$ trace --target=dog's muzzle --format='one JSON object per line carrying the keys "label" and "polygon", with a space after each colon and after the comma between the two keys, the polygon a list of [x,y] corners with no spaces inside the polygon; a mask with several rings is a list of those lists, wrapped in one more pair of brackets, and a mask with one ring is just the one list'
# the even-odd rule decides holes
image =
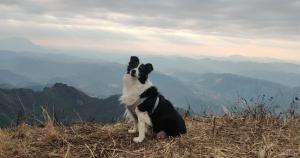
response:
{"label": "dog's muzzle", "polygon": [[131,70],[131,76],[134,77],[136,76],[136,70]]}

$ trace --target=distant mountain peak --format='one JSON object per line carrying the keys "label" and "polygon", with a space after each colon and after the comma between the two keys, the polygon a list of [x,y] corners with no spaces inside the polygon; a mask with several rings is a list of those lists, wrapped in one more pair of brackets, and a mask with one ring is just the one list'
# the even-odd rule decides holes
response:
{"label": "distant mountain peak", "polygon": [[70,87],[66,84],[62,83],[56,83],[53,85],[53,88],[68,87]]}
{"label": "distant mountain peak", "polygon": [[10,37],[8,38],[1,38],[0,41],[0,50],[16,51],[20,52],[24,52],[28,51],[33,52],[42,52],[46,50],[48,50],[47,49],[34,43],[30,40],[26,38],[20,37]]}

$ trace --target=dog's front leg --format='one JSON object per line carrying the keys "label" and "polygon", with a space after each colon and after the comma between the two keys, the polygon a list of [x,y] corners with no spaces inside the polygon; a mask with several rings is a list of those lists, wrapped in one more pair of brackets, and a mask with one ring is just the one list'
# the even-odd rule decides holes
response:
{"label": "dog's front leg", "polygon": [[133,141],[137,143],[138,143],[142,142],[145,138],[146,130],[146,126],[145,122],[141,120],[141,122],[139,119],[138,124],[138,133],[139,133],[138,137],[133,138]]}
{"label": "dog's front leg", "polygon": [[138,130],[138,122],[135,118],[133,121],[133,128],[128,130],[128,132],[132,134],[132,133],[136,133]]}
{"label": "dog's front leg", "polygon": [[138,110],[138,108],[135,109],[137,110],[135,110],[138,117],[138,128],[139,136],[134,138],[133,141],[137,143],[138,143],[142,142],[145,138],[145,134],[146,134],[148,127],[147,129],[147,125],[148,125],[152,124],[148,121],[150,121],[150,118],[147,112],[142,112]]}
{"label": "dog's front leg", "polygon": [[128,106],[126,110],[126,116],[129,117],[130,121],[134,122],[133,123],[133,128],[129,129],[128,132],[131,133],[136,133],[138,129],[138,118],[135,112],[135,107],[133,106]]}
{"label": "dog's front leg", "polygon": [[132,134],[132,133],[136,133],[138,130],[138,118],[133,108],[132,107],[128,107],[127,110],[127,118],[128,116],[130,120],[133,124],[133,127],[132,128],[127,131]]}

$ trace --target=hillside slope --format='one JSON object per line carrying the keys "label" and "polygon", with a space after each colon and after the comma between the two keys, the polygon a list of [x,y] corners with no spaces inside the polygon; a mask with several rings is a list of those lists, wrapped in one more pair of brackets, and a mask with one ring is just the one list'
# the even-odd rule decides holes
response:
{"label": "hillside slope", "polygon": [[169,158],[178,157],[182,158],[217,157],[262,157],[271,157],[275,158],[280,157],[300,157],[300,119],[292,119],[285,123],[283,121],[273,118],[263,119],[265,120],[223,117],[210,117],[195,117],[186,119],[188,133],[178,138],[173,138],[161,140],[148,136],[144,142],[140,144],[132,143],[132,139],[136,134],[131,135],[127,131],[129,125],[125,123],[119,123],[102,125],[98,124],[76,124],[69,126],[62,126],[54,127],[48,124],[43,128],[37,128],[26,125],[22,125],[15,129],[4,129],[0,130],[0,157],[62,157],[122,157],[126,158],[139,157],[156,157]]}
{"label": "hillside slope", "polygon": [[[242,97],[249,101],[255,101],[261,99],[263,102],[268,103],[270,102],[270,98],[273,98],[272,101],[273,104],[279,105],[277,110],[282,111],[286,110],[289,106],[290,103],[295,96],[299,96],[300,89],[294,88],[294,89],[280,84],[264,80],[257,79],[228,73],[220,74],[209,73],[205,74],[187,73],[179,73],[172,77],[176,77],[186,85],[194,89],[195,95],[199,96],[201,100],[209,102],[210,100],[211,104],[209,105],[215,105],[214,110],[218,110],[222,113],[222,107],[219,105],[223,105],[229,107],[232,105]],[[261,97],[264,96],[264,99]]]}
{"label": "hillside slope", "polygon": [[13,73],[7,70],[4,70],[0,69],[0,87],[1,88],[5,86],[1,86],[2,85],[6,85],[8,87],[25,87],[33,85],[37,85],[37,84],[33,82],[28,78],[24,76]]}
{"label": "hillside slope", "polygon": [[30,123],[38,121],[41,117],[42,112],[41,111],[43,107],[49,111],[51,115],[53,115],[57,121],[65,123],[83,121],[89,120],[90,121],[106,122],[110,122],[117,119],[123,115],[124,111],[124,107],[120,105],[118,100],[119,96],[115,95],[105,99],[101,99],[90,97],[82,92],[72,87],[60,83],[56,83],[53,87],[47,87],[40,91],[35,91],[28,89],[0,89],[0,127],[7,126],[12,124],[21,123],[17,121],[24,120],[29,121]]}

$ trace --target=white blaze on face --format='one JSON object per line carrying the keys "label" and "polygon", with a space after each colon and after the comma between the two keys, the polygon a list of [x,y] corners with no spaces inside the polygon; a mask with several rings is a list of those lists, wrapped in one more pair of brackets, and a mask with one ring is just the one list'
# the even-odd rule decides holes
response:
{"label": "white blaze on face", "polygon": [[[140,73],[139,70],[139,68],[142,63],[140,63],[137,67],[131,70],[130,71],[130,75],[132,75],[132,70],[133,71],[135,71],[134,77],[138,78]],[[133,77],[134,76],[132,76],[132,77]]]}

